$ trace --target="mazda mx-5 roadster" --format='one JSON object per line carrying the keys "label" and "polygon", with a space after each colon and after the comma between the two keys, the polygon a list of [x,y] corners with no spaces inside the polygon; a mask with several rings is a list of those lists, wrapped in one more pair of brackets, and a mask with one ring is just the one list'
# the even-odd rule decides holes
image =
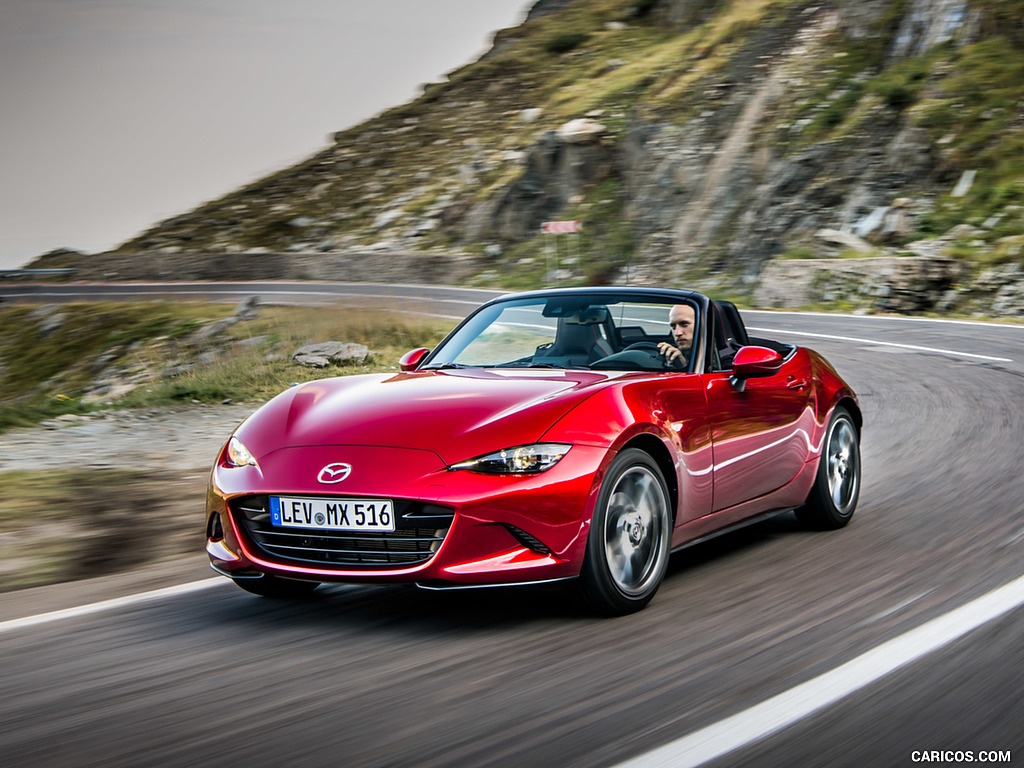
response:
{"label": "mazda mx-5 roadster", "polygon": [[670,552],[768,516],[791,511],[810,528],[837,529],[849,523],[859,498],[861,412],[856,395],[822,356],[804,347],[748,336],[736,306],[689,291],[601,287],[545,290],[504,296],[477,308],[434,349],[414,349],[400,360],[400,372],[327,378],[292,387],[266,403],[235,430],[222,449],[212,471],[206,523],[207,549],[213,568],[249,592],[270,597],[300,596],[322,583],[413,583],[431,590],[566,581],[567,591],[591,609],[616,615],[638,610],[652,599],[665,575]]}

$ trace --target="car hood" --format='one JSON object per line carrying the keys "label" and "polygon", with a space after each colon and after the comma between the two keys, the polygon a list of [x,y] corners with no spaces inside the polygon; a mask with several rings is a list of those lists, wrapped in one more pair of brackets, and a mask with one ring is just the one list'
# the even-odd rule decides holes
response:
{"label": "car hood", "polygon": [[535,442],[564,414],[618,374],[576,370],[542,370],[457,369],[381,375],[366,375],[326,379],[303,384],[280,394],[251,416],[236,433],[257,459],[273,451],[289,447],[319,445],[355,445],[400,447],[434,451],[447,465],[502,448]]}

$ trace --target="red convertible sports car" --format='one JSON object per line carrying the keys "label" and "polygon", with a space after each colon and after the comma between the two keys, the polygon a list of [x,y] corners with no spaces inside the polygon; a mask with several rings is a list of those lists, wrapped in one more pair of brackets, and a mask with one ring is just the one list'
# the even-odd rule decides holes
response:
{"label": "red convertible sports car", "polygon": [[293,387],[268,402],[243,423],[227,441],[213,467],[207,514],[207,549],[213,568],[254,594],[283,597],[308,592],[321,583],[411,582],[433,589],[526,584],[565,580],[583,602],[607,614],[635,611],[649,602],[661,583],[672,550],[788,509],[813,528],[841,528],[851,519],[859,496],[861,411],[855,394],[822,356],[805,348],[748,336],[736,307],[689,291],[604,287],[547,290],[503,296],[478,308],[433,350],[417,349],[402,357],[400,373],[329,378]]}

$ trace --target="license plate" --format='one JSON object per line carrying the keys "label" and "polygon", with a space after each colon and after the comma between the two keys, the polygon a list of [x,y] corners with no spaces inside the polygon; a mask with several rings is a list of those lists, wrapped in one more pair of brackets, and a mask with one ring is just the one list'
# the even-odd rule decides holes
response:
{"label": "license plate", "polygon": [[291,497],[279,497],[271,496],[270,501],[272,524],[281,527],[341,530],[395,531],[395,522],[392,501],[384,499],[362,499]]}

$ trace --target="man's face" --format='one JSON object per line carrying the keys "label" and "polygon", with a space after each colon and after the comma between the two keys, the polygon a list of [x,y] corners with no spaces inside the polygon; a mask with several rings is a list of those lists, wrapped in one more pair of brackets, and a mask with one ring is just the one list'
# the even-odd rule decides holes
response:
{"label": "man's face", "polygon": [[669,323],[675,345],[682,351],[687,352],[692,348],[695,318],[694,309],[688,305],[676,305],[670,310]]}

